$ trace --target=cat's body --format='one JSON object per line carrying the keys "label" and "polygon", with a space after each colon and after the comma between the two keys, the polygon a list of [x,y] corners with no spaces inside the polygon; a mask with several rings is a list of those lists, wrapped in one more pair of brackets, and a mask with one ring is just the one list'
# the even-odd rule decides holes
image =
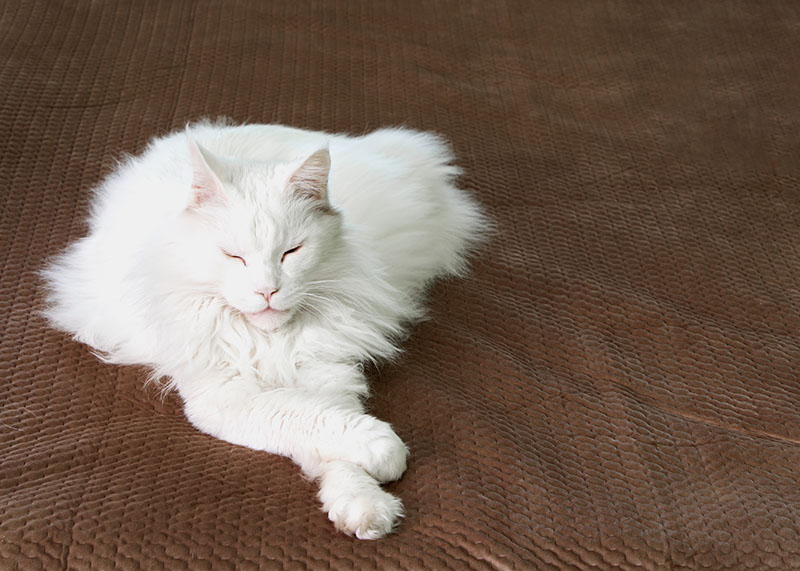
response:
{"label": "cat's body", "polygon": [[180,392],[188,419],[199,429],[230,442],[292,457],[310,477],[319,478],[322,505],[338,528],[366,539],[388,534],[403,510],[400,502],[377,485],[400,477],[405,469],[407,450],[388,425],[364,413],[361,399],[368,393],[360,363],[393,356],[402,328],[422,315],[421,294],[432,278],[460,272],[466,254],[479,238],[482,218],[475,204],[452,184],[457,173],[446,145],[431,135],[399,129],[381,130],[363,137],[349,137],[269,125],[229,126],[201,123],[153,142],[141,156],[128,160],[101,185],[94,203],[89,235],[72,246],[45,271],[49,292],[47,315],[53,324],[96,349],[110,362],[148,365]]}

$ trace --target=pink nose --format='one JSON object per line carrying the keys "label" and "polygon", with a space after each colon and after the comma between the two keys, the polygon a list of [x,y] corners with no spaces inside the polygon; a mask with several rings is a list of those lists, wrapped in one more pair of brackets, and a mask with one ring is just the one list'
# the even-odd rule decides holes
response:
{"label": "pink nose", "polygon": [[273,289],[265,288],[267,289],[253,292],[263,297],[269,303],[271,299],[278,291],[278,289]]}

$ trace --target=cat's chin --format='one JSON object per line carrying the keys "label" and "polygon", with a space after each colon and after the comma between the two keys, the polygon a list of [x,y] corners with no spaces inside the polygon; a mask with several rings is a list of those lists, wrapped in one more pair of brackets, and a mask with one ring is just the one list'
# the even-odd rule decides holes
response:
{"label": "cat's chin", "polygon": [[245,313],[245,318],[258,328],[268,331],[276,329],[287,322],[291,316],[291,312],[287,310],[278,310],[270,308],[254,313]]}

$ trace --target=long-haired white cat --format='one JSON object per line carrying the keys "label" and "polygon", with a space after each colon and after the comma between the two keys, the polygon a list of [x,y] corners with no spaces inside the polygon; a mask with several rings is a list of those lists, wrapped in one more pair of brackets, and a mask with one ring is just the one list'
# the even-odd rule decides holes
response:
{"label": "long-haired white cat", "polygon": [[338,530],[371,540],[389,533],[403,513],[401,502],[378,485],[401,478],[409,451],[388,424],[366,414],[362,400],[369,391],[360,365],[366,361],[393,357],[405,326],[422,316],[421,295],[432,278],[461,273],[468,253],[480,236],[484,220],[476,204],[453,184],[457,171],[448,148],[437,136],[403,129],[383,129],[358,138],[270,125],[235,125],[200,123],[153,141],[142,155],[125,161],[99,188],[93,203],[89,235],[75,243],[43,272],[48,288],[47,316],[54,325],[94,348],[108,362],[147,365],[181,394],[188,419],[198,429],[226,441],[292,458],[310,478],[318,479],[322,506]]}

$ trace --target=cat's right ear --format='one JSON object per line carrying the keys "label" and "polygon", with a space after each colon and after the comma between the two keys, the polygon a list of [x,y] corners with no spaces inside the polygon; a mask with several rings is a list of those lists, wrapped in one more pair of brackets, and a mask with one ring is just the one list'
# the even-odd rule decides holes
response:
{"label": "cat's right ear", "polygon": [[221,171],[221,165],[209,151],[203,148],[187,132],[187,143],[190,157],[192,172],[192,196],[189,206],[190,210],[199,208],[209,205],[225,205],[225,197],[221,181],[217,173]]}

